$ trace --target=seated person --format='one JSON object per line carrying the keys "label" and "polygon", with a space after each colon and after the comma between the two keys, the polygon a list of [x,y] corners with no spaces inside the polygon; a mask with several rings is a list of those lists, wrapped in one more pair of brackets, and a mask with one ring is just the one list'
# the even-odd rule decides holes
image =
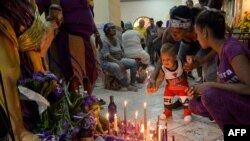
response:
{"label": "seated person", "polygon": [[140,59],[140,61],[143,65],[145,69],[149,63],[150,59],[149,54],[144,50],[143,49],[141,43],[141,39],[143,38],[138,31],[134,30],[131,22],[127,22],[126,24],[125,22],[125,27],[126,31],[122,34],[122,41],[124,49],[125,56],[129,58]]}
{"label": "seated person", "polygon": [[[102,40],[103,44],[103,48],[100,51],[100,60],[102,69],[111,73],[114,74],[117,79],[118,79],[122,86],[126,87],[129,91],[137,91],[137,88],[135,82],[136,78],[137,64],[135,60],[126,58],[125,57],[123,49],[119,41],[115,36],[116,32],[115,27],[112,23],[108,23],[104,25],[104,29],[103,30],[105,34],[105,36]],[[130,69],[130,72],[131,80],[129,85],[128,79],[124,72],[127,70],[125,69]]]}

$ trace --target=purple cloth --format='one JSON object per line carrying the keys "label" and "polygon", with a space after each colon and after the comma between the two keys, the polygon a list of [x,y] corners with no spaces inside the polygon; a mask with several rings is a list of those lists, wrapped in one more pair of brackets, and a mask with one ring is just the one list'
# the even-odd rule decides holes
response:
{"label": "purple cloth", "polygon": [[[64,27],[68,30],[72,32],[87,36],[92,36],[90,35],[94,32],[93,25],[93,16],[87,0],[60,0],[60,2],[63,12]],[[43,7],[46,11],[49,9],[50,3],[51,0],[36,0],[38,7]]]}
{"label": "purple cloth", "polygon": [[[205,117],[209,117],[210,119],[214,119],[221,129],[224,130],[224,125],[231,124],[235,125],[240,124],[250,124],[250,96],[246,96],[237,94],[237,93],[216,88],[206,88],[202,93],[200,98],[190,100],[189,105],[190,110],[194,113]],[[244,55],[250,58],[250,50],[240,44],[240,42],[232,38],[228,38],[225,42],[222,50],[218,66],[217,67],[217,73],[221,83],[240,83],[231,65],[231,62],[234,57],[240,55]]]}
{"label": "purple cloth", "polygon": [[222,131],[224,131],[224,125],[234,125],[245,124],[250,125],[250,104],[249,106],[250,100],[250,96],[244,96],[233,92],[215,88],[209,88],[205,90],[204,91],[201,97],[201,99],[202,103],[211,116],[216,122],[218,124]]}
{"label": "purple cloth", "polygon": [[[69,81],[71,78],[73,74],[73,67],[71,63],[71,55],[69,52],[69,43],[68,34],[71,34],[79,36],[83,38],[85,47],[85,52],[84,56],[86,57],[86,74],[83,74],[87,76],[90,81],[92,85],[97,78],[98,72],[98,70],[96,65],[96,62],[93,51],[92,46],[90,42],[90,37],[94,32],[94,22],[92,13],[87,0],[60,0],[60,2],[63,12],[63,19],[64,21],[61,28],[59,33],[56,38],[58,54],[58,62],[55,63],[62,71],[65,78]],[[40,13],[42,9],[43,10],[48,11],[50,4],[50,0],[36,0],[37,4],[40,9]],[[56,60],[51,60],[54,61]],[[81,81],[83,80],[78,80]]]}
{"label": "purple cloth", "polygon": [[225,83],[235,83],[239,82],[239,81],[231,65],[231,62],[234,57],[238,55],[244,55],[248,57],[249,59],[250,55],[250,50],[242,45],[239,41],[233,38],[228,38],[225,42],[220,57],[219,64],[217,67],[217,74],[220,81],[220,82]]}

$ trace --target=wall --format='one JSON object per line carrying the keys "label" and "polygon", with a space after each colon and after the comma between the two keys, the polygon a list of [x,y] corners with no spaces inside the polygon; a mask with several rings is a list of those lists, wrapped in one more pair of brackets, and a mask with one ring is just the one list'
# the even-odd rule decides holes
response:
{"label": "wall", "polygon": [[[129,21],[134,22],[138,17],[143,16],[153,17],[155,20],[156,21],[161,20],[165,22],[166,21],[169,19],[169,11],[173,6],[184,5],[186,1],[187,0],[147,0],[143,1],[139,1],[125,2],[121,2],[121,18],[124,22]],[[194,4],[198,3],[198,0],[193,0]]]}
{"label": "wall", "polygon": [[94,0],[95,5],[94,6],[94,10],[95,16],[94,18],[95,22],[97,25],[100,24],[109,22],[109,3],[108,1],[110,0]]}
{"label": "wall", "polygon": [[[143,16],[153,17],[155,21],[161,20],[164,22],[168,20],[169,18],[169,11],[172,7],[176,5],[177,6],[182,4],[182,0],[146,0],[144,1],[139,1],[125,2],[121,2],[121,20],[125,21],[123,22],[129,21],[134,22],[138,17]],[[163,25],[165,25],[164,23]]]}

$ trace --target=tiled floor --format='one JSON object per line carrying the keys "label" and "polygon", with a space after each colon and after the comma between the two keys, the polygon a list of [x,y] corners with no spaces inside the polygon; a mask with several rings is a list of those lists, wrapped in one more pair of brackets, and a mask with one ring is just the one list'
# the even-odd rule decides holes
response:
{"label": "tiled floor", "polygon": [[[102,81],[99,81],[94,89],[93,94],[100,98],[104,99],[107,103],[102,111],[104,115],[107,113],[107,108],[109,101],[109,96],[114,96],[114,99],[117,106],[118,114],[119,118],[123,119],[123,104],[125,100],[128,102],[127,107],[127,119],[134,120],[136,110],[139,112],[139,118],[143,119],[143,103],[147,101],[147,114],[148,118],[154,127],[157,119],[157,116],[161,114],[163,110],[163,101],[162,97],[164,88],[164,84],[162,84],[157,94],[152,95],[148,95],[145,88],[147,84],[141,84],[142,88],[138,92],[120,91],[115,91],[107,90],[103,88]],[[223,135],[221,131],[214,122],[213,124],[207,119],[199,116],[193,115],[193,119],[190,123],[185,123],[182,119],[182,109],[173,111],[173,118],[167,119],[168,136],[170,141],[170,137],[174,136],[176,141],[223,141]]]}

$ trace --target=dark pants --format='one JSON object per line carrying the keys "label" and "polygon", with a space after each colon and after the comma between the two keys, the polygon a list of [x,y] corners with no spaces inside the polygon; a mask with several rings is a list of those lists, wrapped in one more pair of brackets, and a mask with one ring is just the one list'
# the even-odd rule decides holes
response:
{"label": "dark pants", "polygon": [[190,100],[189,105],[190,110],[195,114],[197,114],[206,117],[213,118],[219,126],[220,127],[223,132],[224,130],[224,125],[229,125],[227,124],[233,125],[246,124],[250,125],[250,96],[244,96],[233,92],[220,89],[216,88],[208,88],[203,91],[201,95],[201,98]]}

